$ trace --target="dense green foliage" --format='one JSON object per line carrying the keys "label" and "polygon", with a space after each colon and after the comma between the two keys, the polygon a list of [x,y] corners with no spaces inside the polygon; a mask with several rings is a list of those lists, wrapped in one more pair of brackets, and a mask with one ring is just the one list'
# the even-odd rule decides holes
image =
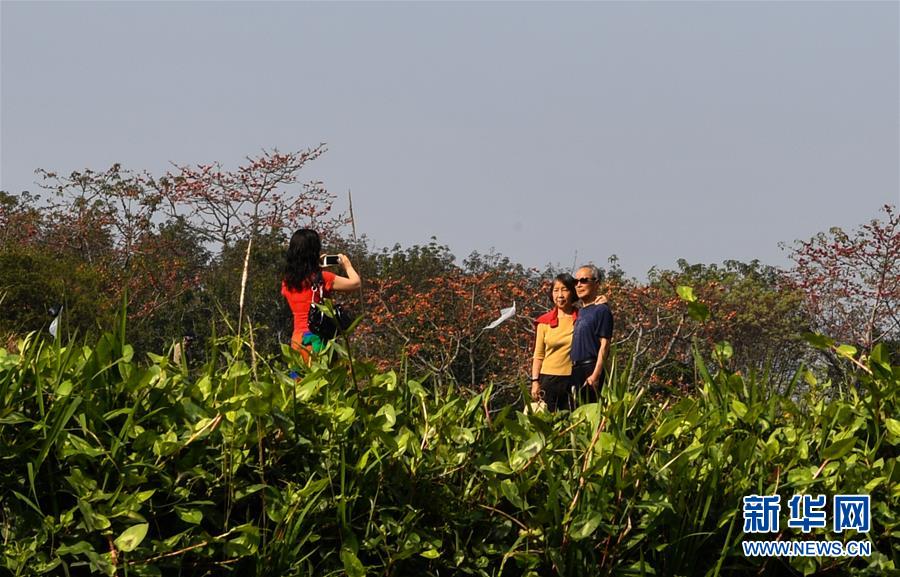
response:
{"label": "dense green foliage", "polygon": [[[900,560],[897,532],[900,519],[900,372],[878,347],[865,359],[820,337],[814,344],[830,349],[858,368],[854,385],[844,390],[801,369],[785,395],[776,394],[765,381],[730,370],[732,348],[724,343],[712,351],[715,367],[709,370],[695,349],[698,389],[681,398],[657,398],[617,367],[600,405],[585,405],[570,414],[525,414],[516,406],[493,406],[491,386],[472,396],[450,388],[427,389],[401,366],[384,373],[348,354],[348,340],[332,345],[294,380],[288,372],[301,364],[291,350],[274,357],[257,354],[252,337],[218,339],[207,352],[205,365],[191,369],[160,355],[138,360],[124,338],[124,326],[89,346],[48,341],[32,335],[20,342],[16,353],[0,350],[0,568],[13,575],[105,573],[109,575],[579,575],[602,574],[714,575],[829,572],[878,575],[895,570]],[[865,559],[746,559],[742,554],[741,497],[748,494],[828,493],[872,493],[873,530],[867,535],[813,533],[813,538],[869,539],[875,554]],[[783,539],[804,539],[786,530]]]}

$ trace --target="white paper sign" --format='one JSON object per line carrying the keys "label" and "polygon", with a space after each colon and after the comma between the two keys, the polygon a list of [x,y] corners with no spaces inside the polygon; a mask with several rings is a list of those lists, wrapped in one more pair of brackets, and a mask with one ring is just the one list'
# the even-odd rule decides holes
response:
{"label": "white paper sign", "polygon": [[508,308],[501,309],[501,313],[500,317],[496,319],[484,328],[484,330],[492,329],[497,327],[502,323],[516,315],[516,306],[514,301],[512,306]]}
{"label": "white paper sign", "polygon": [[62,307],[60,307],[60,311],[51,323],[48,329],[51,335],[55,338],[57,334],[59,320],[61,315]]}

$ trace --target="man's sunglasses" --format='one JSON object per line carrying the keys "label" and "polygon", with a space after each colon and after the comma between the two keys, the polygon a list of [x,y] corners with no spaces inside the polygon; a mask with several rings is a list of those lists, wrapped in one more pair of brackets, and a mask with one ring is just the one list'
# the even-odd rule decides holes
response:
{"label": "man's sunglasses", "polygon": [[576,278],[575,280],[576,284],[585,284],[593,282],[597,280],[592,277],[586,277],[582,278]]}

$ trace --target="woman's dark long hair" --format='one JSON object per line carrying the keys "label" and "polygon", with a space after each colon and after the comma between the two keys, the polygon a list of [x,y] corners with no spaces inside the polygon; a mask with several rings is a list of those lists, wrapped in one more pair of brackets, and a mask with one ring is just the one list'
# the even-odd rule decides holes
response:
{"label": "woman's dark long hair", "polygon": [[300,229],[293,234],[287,251],[283,279],[289,289],[298,291],[311,286],[314,278],[321,270],[319,263],[321,248],[321,243],[319,235],[314,229]]}

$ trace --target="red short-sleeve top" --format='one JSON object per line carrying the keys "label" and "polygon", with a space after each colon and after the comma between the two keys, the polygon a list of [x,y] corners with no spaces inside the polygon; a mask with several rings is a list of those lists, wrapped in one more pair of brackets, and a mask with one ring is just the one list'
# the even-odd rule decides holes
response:
{"label": "red short-sleeve top", "polygon": [[[287,301],[292,311],[294,322],[293,338],[299,342],[304,333],[308,332],[308,319],[309,307],[312,301],[313,292],[310,286],[298,291],[287,287],[286,283],[282,280],[281,293]],[[323,282],[324,286],[324,296],[328,297],[333,289],[335,274],[327,271],[322,271]]]}

